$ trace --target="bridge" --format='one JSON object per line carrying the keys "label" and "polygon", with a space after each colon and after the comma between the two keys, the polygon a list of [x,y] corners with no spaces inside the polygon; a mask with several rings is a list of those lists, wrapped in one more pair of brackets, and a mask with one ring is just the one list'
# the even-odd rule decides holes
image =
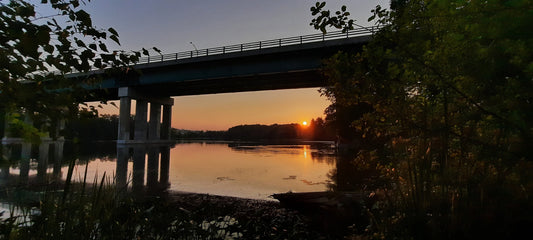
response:
{"label": "bridge", "polygon": [[[99,75],[102,81],[87,88],[101,98],[120,101],[118,144],[151,143],[160,143],[170,140],[172,96],[283,89],[315,87],[326,86],[326,81],[320,73],[321,61],[339,51],[359,51],[370,39],[377,28],[369,27],[350,30],[345,32],[339,31],[263,41],[205,49],[143,57],[126,71],[117,76],[108,75],[104,70],[97,70],[86,73],[73,73],[66,77],[74,79],[91,75]],[[135,129],[130,134],[131,100],[136,100]],[[150,111],[148,114],[148,104],[150,104]],[[147,120],[150,113],[150,121]],[[89,101],[97,99],[86,99]]]}

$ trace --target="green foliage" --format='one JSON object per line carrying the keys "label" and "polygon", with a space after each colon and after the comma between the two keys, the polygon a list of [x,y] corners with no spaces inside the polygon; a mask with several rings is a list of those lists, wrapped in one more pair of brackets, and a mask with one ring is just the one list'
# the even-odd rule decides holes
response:
{"label": "green foliage", "polygon": [[66,139],[70,139],[76,142],[83,142],[85,143],[95,141],[107,141],[116,140],[117,136],[118,128],[118,115],[107,115],[105,114],[98,117],[90,111],[82,110],[76,118],[71,119],[67,125],[66,129],[63,133]]}
{"label": "green foliage", "polygon": [[318,15],[310,24],[312,26],[316,29],[319,29],[322,33],[326,34],[326,27],[331,26],[340,29],[344,32],[353,29],[355,21],[347,17],[351,14],[347,10],[346,6],[343,5],[339,11],[336,11],[334,15],[331,14],[330,10],[323,10],[327,2],[318,2],[310,9],[313,16]]}
{"label": "green foliage", "polygon": [[[338,118],[344,109],[366,107],[358,114],[352,115],[341,124],[350,128],[356,137],[352,143],[362,151],[378,151],[382,153],[375,159],[386,167],[382,174],[392,181],[386,189],[389,198],[373,211],[376,221],[371,227],[380,234],[410,238],[505,238],[527,231],[528,218],[533,208],[529,197],[533,191],[533,179],[526,169],[531,170],[533,157],[533,75],[531,68],[533,61],[533,4],[528,0],[505,1],[434,1],[412,0],[408,1],[394,1],[391,11],[377,6],[370,18],[384,27],[362,51],[339,53],[325,61],[324,74],[332,84],[321,92],[335,103],[328,111],[328,118]],[[317,25],[320,30],[330,26],[338,28],[336,24],[320,20]]]}
{"label": "green foliage", "polygon": [[[110,41],[119,44],[117,31],[113,28],[101,29],[93,26],[91,16],[80,7],[86,2],[77,0],[67,0],[42,1],[38,7],[35,3],[23,0],[11,0],[0,3],[0,109],[4,112],[18,112],[22,109],[34,116],[51,120],[60,119],[65,119],[75,113],[80,102],[85,96],[82,86],[93,84],[99,80],[92,76],[74,79],[66,79],[65,74],[75,71],[80,72],[87,72],[93,69],[106,69],[110,72],[119,67],[124,67],[139,60],[141,52],[110,51],[106,45]],[[54,15],[42,17],[37,10],[46,8],[56,11]]]}
{"label": "green foliage", "polygon": [[7,126],[9,126],[8,132],[14,136],[20,137],[29,142],[39,142],[41,137],[44,135],[38,129],[31,125],[25,123],[21,118],[20,114],[8,114],[6,117],[6,121],[8,122]]}

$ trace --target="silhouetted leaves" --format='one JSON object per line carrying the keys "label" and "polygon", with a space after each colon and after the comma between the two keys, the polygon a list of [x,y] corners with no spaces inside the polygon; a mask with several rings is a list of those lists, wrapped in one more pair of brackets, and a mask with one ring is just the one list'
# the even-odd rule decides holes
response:
{"label": "silhouetted leaves", "polygon": [[111,35],[109,38],[111,39],[116,43],[120,45],[120,42],[117,35]]}
{"label": "silhouetted leaves", "polygon": [[[532,169],[533,151],[533,71],[533,51],[533,31],[532,2],[523,0],[509,1],[447,1],[400,0],[391,2],[391,10],[376,6],[370,19],[383,27],[361,51],[339,53],[326,60],[323,71],[331,84],[321,92],[334,103],[328,110],[328,119],[341,120],[343,128],[354,135],[356,141],[348,141],[356,150],[358,160],[379,162],[383,177],[389,178],[393,184],[387,187],[389,198],[370,210],[388,230],[376,229],[376,236],[400,238],[431,239],[510,238],[502,232],[525,233],[527,229],[523,222],[531,223],[529,217],[533,209],[529,196],[533,189],[531,174],[526,173],[520,168]],[[333,16],[327,11],[314,8],[311,13],[317,16],[311,24],[322,31],[329,27],[338,28],[338,16],[343,9]],[[500,232],[482,227],[491,225],[505,230]],[[342,114],[351,109],[358,109],[360,114]]]}
{"label": "silhouetted leaves", "polygon": [[[0,109],[9,112],[15,112],[24,109],[36,118],[48,118],[50,122],[55,119],[68,117],[69,111],[57,109],[77,109],[78,101],[83,101],[84,93],[80,84],[96,83],[97,79],[88,75],[86,79],[66,79],[64,75],[73,71],[87,72],[96,68],[122,67],[135,62],[139,59],[140,52],[115,51],[110,55],[108,45],[109,39],[119,45],[118,33],[113,27],[105,30],[94,27],[90,14],[79,7],[86,3],[75,0],[64,0],[40,1],[55,11],[55,15],[43,17],[35,12],[34,3],[23,0],[11,0],[0,4],[0,67]],[[46,76],[44,82],[42,76]]]}
{"label": "silhouetted leaves", "polygon": [[340,11],[336,11],[334,16],[331,14],[330,10],[323,10],[327,2],[320,2],[322,3],[317,2],[314,7],[310,9],[313,16],[318,15],[310,24],[312,26],[316,29],[320,30],[324,34],[327,32],[326,27],[333,27],[338,29],[342,29],[343,32],[353,29],[354,20],[347,18],[351,14],[345,10],[347,10],[346,6],[342,6]]}

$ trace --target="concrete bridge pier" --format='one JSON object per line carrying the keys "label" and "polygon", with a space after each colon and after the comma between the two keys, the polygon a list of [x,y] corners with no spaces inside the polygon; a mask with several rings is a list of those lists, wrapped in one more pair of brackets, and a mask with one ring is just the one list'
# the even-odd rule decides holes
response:
{"label": "concrete bridge pier", "polygon": [[[130,87],[121,87],[118,94],[120,99],[120,107],[119,126],[117,144],[133,144],[137,143],[141,144],[152,143],[161,143],[170,141],[172,106],[174,104],[174,100],[169,97],[163,97],[165,98],[145,94],[140,91]],[[132,137],[130,124],[131,112],[131,100],[136,99],[136,112],[134,122],[133,136]],[[148,113],[148,103],[150,106],[150,112]],[[150,115],[150,120],[148,123],[148,114]]]}
{"label": "concrete bridge pier", "polygon": [[19,184],[26,184],[28,181],[30,166],[31,152],[32,144],[30,143],[22,143],[21,156],[19,168],[20,169],[19,180]]}
{"label": "concrete bridge pier", "polygon": [[65,143],[64,138],[59,139],[61,140],[54,141],[53,147],[54,147],[53,157],[54,162],[53,169],[53,178],[57,180],[61,179],[62,175],[61,169],[63,161],[64,145]]}
{"label": "concrete bridge pier", "polygon": [[46,141],[43,141],[39,146],[38,164],[37,169],[37,181],[40,183],[46,183],[47,179],[47,171],[49,158],[50,142]]}

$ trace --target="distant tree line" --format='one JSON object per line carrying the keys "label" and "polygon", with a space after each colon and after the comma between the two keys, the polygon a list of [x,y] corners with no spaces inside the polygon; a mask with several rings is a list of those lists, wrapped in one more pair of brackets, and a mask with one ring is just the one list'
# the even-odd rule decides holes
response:
{"label": "distant tree line", "polygon": [[193,139],[212,140],[225,140],[227,131],[199,131],[191,130],[175,129],[173,128],[171,132],[171,138],[174,139]]}
{"label": "distant tree line", "polygon": [[[241,125],[229,128],[227,131],[198,131],[178,129],[172,129],[171,134],[171,139],[194,139],[227,140],[290,140],[294,139],[317,140],[335,140],[336,135],[331,127],[321,118],[317,118],[311,120],[308,126],[302,126],[298,124],[284,124],[262,125],[258,124],[250,125]],[[78,142],[105,141],[117,140],[118,124],[119,116],[103,114],[99,116],[92,111],[87,111],[81,110],[78,114],[76,118],[70,120],[62,134],[68,139]],[[131,128],[130,132],[134,132],[134,122],[132,117],[130,124]]]}
{"label": "distant tree line", "polygon": [[277,124],[269,125],[262,125],[256,124],[254,125],[241,125],[229,128],[226,135],[228,139],[241,140],[261,140],[284,139],[293,139],[298,138],[298,124],[285,124],[281,125]]}

